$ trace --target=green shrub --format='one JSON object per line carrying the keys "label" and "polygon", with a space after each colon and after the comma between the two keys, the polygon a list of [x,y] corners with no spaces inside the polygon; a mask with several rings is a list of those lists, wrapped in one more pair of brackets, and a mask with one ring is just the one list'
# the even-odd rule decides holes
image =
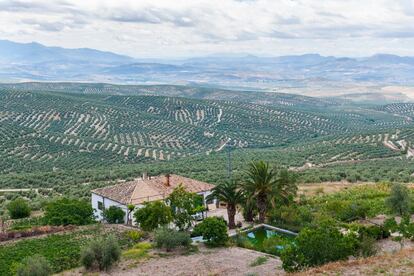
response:
{"label": "green shrub", "polygon": [[346,222],[353,221],[357,219],[362,219],[366,217],[369,211],[369,207],[361,201],[356,202],[345,200],[334,200],[327,202],[325,207],[328,213],[335,218]]}
{"label": "green shrub", "polygon": [[292,242],[281,236],[276,235],[265,239],[263,242],[263,251],[269,254],[276,255],[280,255],[282,248],[285,248]]}
{"label": "green shrub", "polygon": [[227,227],[225,220],[223,218],[213,217],[208,217],[200,223],[195,226],[193,232],[204,237],[202,239],[206,240],[206,244],[212,246],[221,246],[225,245],[228,240]]}
{"label": "green shrub", "polygon": [[192,241],[189,234],[185,232],[172,230],[172,229],[165,228],[161,228],[156,230],[155,235],[155,243],[157,248],[163,248],[169,251],[178,247],[189,247]]}
{"label": "green shrub", "polygon": [[137,244],[133,246],[133,248],[127,250],[122,253],[122,255],[124,258],[137,260],[140,259],[144,258],[148,256],[148,250],[152,248],[152,247],[151,243],[147,242],[140,242],[142,243],[137,243]]}
{"label": "green shrub", "polygon": [[361,236],[365,236],[373,238],[375,240],[379,240],[387,238],[390,236],[390,232],[383,226],[373,225],[369,226],[360,226],[358,230],[359,235]]}
{"label": "green shrub", "polygon": [[303,206],[297,206],[295,203],[290,205],[280,206],[271,210],[268,215],[268,223],[275,226],[293,231],[298,232],[304,227],[310,225],[314,218],[314,216],[311,211],[307,207]]}
{"label": "green shrub", "polygon": [[145,234],[144,232],[137,230],[131,230],[126,232],[126,235],[128,239],[135,243],[139,242],[144,236]]}
{"label": "green shrub", "polygon": [[236,235],[235,242],[238,247],[240,247],[248,249],[256,250],[256,247],[254,243],[249,239],[248,239],[246,234],[244,233],[240,233]]}
{"label": "green shrub", "polygon": [[100,270],[108,270],[115,263],[119,260],[121,255],[121,251],[119,245],[116,240],[113,236],[109,236],[108,238],[104,239],[98,239],[91,242],[82,250],[81,255],[81,262],[83,266],[87,269],[97,268]]}
{"label": "green shrub", "polygon": [[337,228],[327,224],[314,229],[306,228],[303,229],[296,238],[295,243],[285,248],[281,254],[281,259],[285,270],[290,272],[300,270],[309,267],[321,265],[328,262],[346,259],[349,256],[355,253],[358,247],[358,240],[354,234],[346,235],[341,234]]}
{"label": "green shrub", "polygon": [[110,207],[104,210],[103,212],[103,216],[106,222],[111,223],[115,223],[120,224],[124,223],[125,212],[119,207],[115,206],[110,206]]}
{"label": "green shrub", "polygon": [[119,245],[115,238],[113,236],[109,236],[105,241],[102,247],[103,248],[103,252],[102,265],[100,265],[100,269],[108,270],[115,262],[119,261],[121,254],[121,250]]}
{"label": "green shrub", "polygon": [[385,220],[383,226],[386,232],[391,233],[398,231],[398,227],[399,227],[397,222],[396,221],[394,217],[392,217]]}
{"label": "green shrub", "polygon": [[22,263],[18,266],[16,273],[17,276],[46,276],[51,275],[52,271],[48,262],[43,256],[38,255],[34,255],[24,259]]}
{"label": "green shrub", "polygon": [[91,206],[88,202],[74,199],[62,198],[63,199],[56,200],[48,204],[45,209],[45,214],[44,218],[47,223],[53,225],[84,225],[92,223],[94,220],[93,210]]}
{"label": "green shrub", "polygon": [[371,236],[367,235],[361,235],[359,239],[358,250],[357,256],[358,255],[362,257],[367,257],[375,255],[378,251],[378,248],[376,244],[376,239]]}
{"label": "green shrub", "polygon": [[398,225],[394,218],[388,220],[385,222],[389,225],[386,226],[389,227],[391,232],[398,232],[402,235],[401,237],[408,239],[414,240],[414,223],[411,223],[411,216],[407,215],[403,216],[400,223]]}
{"label": "green shrub", "polygon": [[200,211],[204,210],[203,201],[201,196],[191,192],[188,192],[184,186],[180,185],[174,189],[172,193],[168,196],[167,201],[172,209],[172,215],[174,219],[174,224],[182,231],[187,230],[191,227],[194,220],[193,215]]}
{"label": "green shrub", "polygon": [[99,247],[97,242],[91,242],[88,247],[84,248],[81,253],[81,262],[83,266],[87,269],[91,269],[94,265],[96,260],[95,251],[94,249]]}
{"label": "green shrub", "polygon": [[401,216],[409,213],[410,212],[411,200],[409,196],[409,190],[406,185],[400,184],[393,184],[391,188],[390,196],[386,199],[386,203],[391,212],[395,214],[401,215]]}
{"label": "green shrub", "polygon": [[21,198],[17,198],[9,203],[7,206],[10,216],[13,219],[18,219],[22,218],[29,217],[31,211],[29,206],[25,200]]}
{"label": "green shrub", "polygon": [[161,226],[165,226],[171,222],[173,218],[171,208],[167,206],[163,201],[159,201],[152,202],[146,203],[144,207],[137,210],[134,214],[135,220],[144,231],[152,231],[157,228]]}

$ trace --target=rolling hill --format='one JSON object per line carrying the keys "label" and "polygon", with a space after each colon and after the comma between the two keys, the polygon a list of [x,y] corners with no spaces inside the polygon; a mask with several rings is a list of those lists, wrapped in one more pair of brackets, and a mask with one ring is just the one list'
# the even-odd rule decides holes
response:
{"label": "rolling hill", "polygon": [[[295,166],[301,166],[307,163],[318,164],[351,160],[383,158],[406,155],[409,159],[412,155],[411,145],[413,138],[412,107],[404,104],[367,107],[331,100],[284,94],[274,94],[272,100],[264,104],[257,104],[258,98],[243,98],[236,100],[211,100],[216,90],[187,87],[183,90],[175,86],[139,86],[130,87],[83,84],[23,84],[14,86],[2,86],[0,90],[0,172],[5,173],[81,169],[181,159],[196,155],[204,156],[224,150],[226,146],[247,150],[261,148],[269,151],[295,155]],[[193,98],[165,96],[180,93],[184,94],[193,90]],[[237,96],[245,92],[232,92]]]}

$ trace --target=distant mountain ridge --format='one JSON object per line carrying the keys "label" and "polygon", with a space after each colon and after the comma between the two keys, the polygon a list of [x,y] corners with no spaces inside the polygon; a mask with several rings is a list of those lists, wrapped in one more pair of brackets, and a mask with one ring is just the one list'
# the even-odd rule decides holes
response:
{"label": "distant mountain ridge", "polygon": [[404,57],[387,54],[379,54],[369,57],[357,58],[326,56],[315,54],[294,55],[275,57],[260,57],[252,55],[216,55],[176,60],[135,59],[127,56],[87,48],[77,49],[68,49],[57,47],[49,47],[36,43],[18,43],[0,39],[0,82],[41,81],[76,81],[99,82],[130,84],[204,84],[232,88],[243,88],[250,87],[255,89],[292,88],[302,89],[316,87],[329,87],[333,83],[337,84],[400,85],[414,85],[414,57]]}
{"label": "distant mountain ridge", "polygon": [[58,47],[48,47],[35,42],[29,43],[18,43],[6,40],[0,40],[0,62],[6,62],[24,64],[49,62],[58,61],[64,61],[68,62],[75,61],[94,62],[98,61],[104,63],[127,63],[135,61],[130,57],[113,53],[87,48],[69,49]]}

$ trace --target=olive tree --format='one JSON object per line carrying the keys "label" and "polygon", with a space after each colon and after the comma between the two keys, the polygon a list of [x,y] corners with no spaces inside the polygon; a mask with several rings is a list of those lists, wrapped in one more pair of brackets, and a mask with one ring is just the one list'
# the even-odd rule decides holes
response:
{"label": "olive tree", "polygon": [[405,185],[401,184],[393,184],[391,188],[390,196],[386,199],[386,203],[390,210],[394,213],[402,216],[409,213],[410,211],[411,200],[409,196],[409,191],[407,187]]}

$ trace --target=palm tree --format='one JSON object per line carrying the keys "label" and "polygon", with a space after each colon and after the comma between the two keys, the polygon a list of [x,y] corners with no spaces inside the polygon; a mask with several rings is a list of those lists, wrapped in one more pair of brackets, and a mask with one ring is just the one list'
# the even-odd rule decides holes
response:
{"label": "palm tree", "polygon": [[279,173],[276,180],[276,194],[275,194],[278,204],[286,205],[292,202],[293,202],[294,199],[297,193],[298,188],[296,183],[297,177],[298,176],[290,172],[286,169],[282,169]]}
{"label": "palm tree", "polygon": [[216,200],[222,201],[227,203],[228,225],[230,230],[236,228],[235,219],[237,205],[243,202],[244,196],[242,190],[238,188],[240,187],[236,181],[230,180],[216,186],[212,189],[212,193],[207,197],[207,200],[218,199]]}
{"label": "palm tree", "polygon": [[245,221],[248,222],[253,222],[254,220],[254,218],[257,213],[257,205],[255,201],[248,197],[249,196],[245,193],[244,192],[245,196],[244,200],[241,204],[243,211],[242,213]]}
{"label": "palm tree", "polygon": [[277,189],[276,174],[273,170],[269,168],[269,164],[262,161],[258,161],[250,163],[247,173],[247,178],[244,184],[244,189],[250,200],[255,201],[257,205],[257,207],[259,214],[259,222],[264,223],[266,215],[267,210],[269,206],[274,198],[275,193]]}

